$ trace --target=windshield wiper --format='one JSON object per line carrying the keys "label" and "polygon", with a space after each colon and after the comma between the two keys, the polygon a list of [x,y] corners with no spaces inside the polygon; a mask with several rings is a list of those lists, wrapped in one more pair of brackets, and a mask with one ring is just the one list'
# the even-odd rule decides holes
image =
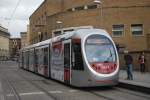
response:
{"label": "windshield wiper", "polygon": [[110,62],[109,59],[112,58],[112,53],[109,47],[110,53],[110,54],[106,61],[103,62],[105,63],[109,63]]}

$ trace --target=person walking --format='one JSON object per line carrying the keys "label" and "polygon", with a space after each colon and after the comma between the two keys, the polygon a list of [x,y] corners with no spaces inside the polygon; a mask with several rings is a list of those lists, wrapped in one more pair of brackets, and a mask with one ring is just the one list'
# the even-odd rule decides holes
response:
{"label": "person walking", "polygon": [[144,54],[144,53],[143,51],[140,55],[138,60],[140,64],[140,70],[141,72],[145,72],[145,64],[146,60]]}
{"label": "person walking", "polygon": [[125,63],[127,67],[127,79],[132,80],[133,80],[133,74],[132,73],[133,67],[132,62],[133,64],[133,59],[131,55],[130,55],[128,51],[123,52],[125,53],[124,57]]}

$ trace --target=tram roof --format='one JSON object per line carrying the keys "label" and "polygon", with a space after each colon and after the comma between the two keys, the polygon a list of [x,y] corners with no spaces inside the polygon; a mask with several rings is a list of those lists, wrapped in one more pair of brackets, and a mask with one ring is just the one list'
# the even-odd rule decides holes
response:
{"label": "tram roof", "polygon": [[109,34],[103,29],[99,29],[92,28],[88,29],[77,29],[72,31],[66,32],[65,32],[61,35],[57,36],[47,40],[43,41],[40,42],[26,47],[24,48],[23,49],[23,50],[28,49],[32,49],[32,48],[41,46],[50,44],[51,42],[55,42],[67,39],[74,37],[77,38],[75,37],[80,37],[81,38],[88,34],[101,33],[103,35],[109,36]]}

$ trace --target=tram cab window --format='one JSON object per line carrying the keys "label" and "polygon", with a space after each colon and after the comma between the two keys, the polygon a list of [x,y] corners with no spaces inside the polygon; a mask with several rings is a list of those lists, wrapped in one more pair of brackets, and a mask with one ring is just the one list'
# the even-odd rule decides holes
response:
{"label": "tram cab window", "polygon": [[71,67],[75,70],[84,70],[83,61],[81,51],[81,44],[79,43],[74,43],[73,46],[73,59],[75,60],[72,61],[73,65],[72,63],[73,67]]}
{"label": "tram cab window", "polygon": [[102,62],[106,63],[111,62],[116,62],[116,55],[114,47],[112,43],[109,39],[104,36],[101,36],[96,35],[88,37],[88,39],[86,41],[85,48],[87,59],[89,63],[98,62]]}

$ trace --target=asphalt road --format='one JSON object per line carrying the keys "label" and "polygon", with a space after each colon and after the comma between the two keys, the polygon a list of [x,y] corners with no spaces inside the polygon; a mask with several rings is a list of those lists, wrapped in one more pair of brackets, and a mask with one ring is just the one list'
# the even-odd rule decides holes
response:
{"label": "asphalt road", "polygon": [[17,63],[9,61],[5,62],[0,62],[0,100],[150,100],[150,95],[137,92],[129,90],[116,87],[104,87],[86,88],[76,88],[68,86],[65,85],[60,83],[53,80],[47,79],[24,70],[18,68]]}

